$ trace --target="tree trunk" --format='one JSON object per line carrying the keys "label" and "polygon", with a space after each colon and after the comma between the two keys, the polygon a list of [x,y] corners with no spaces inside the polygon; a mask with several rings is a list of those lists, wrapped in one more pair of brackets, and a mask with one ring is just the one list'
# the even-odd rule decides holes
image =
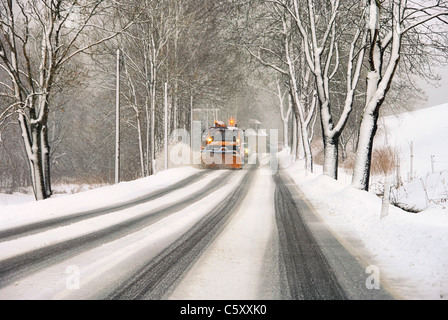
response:
{"label": "tree trunk", "polygon": [[42,200],[47,198],[47,194],[45,191],[45,185],[41,144],[41,134],[42,132],[40,123],[35,123],[28,127],[24,114],[19,113],[19,123],[22,133],[22,139],[24,143],[25,153],[28,159],[30,176],[34,195],[36,200]]}
{"label": "tree trunk", "polygon": [[41,142],[41,129],[39,124],[32,124],[31,127],[31,138],[32,140],[31,153],[29,156],[29,160],[31,167],[31,172],[35,197],[36,200],[43,200],[47,198],[45,190],[44,174],[43,169],[42,157]]}
{"label": "tree trunk", "polygon": [[326,136],[323,138],[324,142],[324,155],[323,170],[323,174],[328,176],[336,180],[338,176],[338,147],[339,141],[338,137],[330,136]]}
{"label": "tree trunk", "polygon": [[288,147],[289,146],[288,139],[289,141],[288,136],[288,119],[285,120],[287,121],[283,120],[283,141],[284,147]]}
{"label": "tree trunk", "polygon": [[155,91],[154,89],[152,100],[153,98],[153,100],[151,108],[151,146],[151,153],[150,170],[149,175],[151,175],[155,173],[155,124],[155,115],[156,117],[155,108]]}
{"label": "tree trunk", "polygon": [[[360,128],[358,143],[357,153],[352,182],[352,186],[361,190],[368,190],[369,186],[370,172],[374,138],[377,130],[377,123],[379,115],[379,111],[389,90],[400,60],[401,42],[402,38],[401,27],[401,23],[395,23],[392,27],[391,51],[389,60],[383,74],[383,67],[385,48],[381,48],[381,41],[378,40],[379,34],[379,29],[372,29],[371,34],[370,53],[369,58],[370,70],[367,77],[367,83],[366,106],[364,110]],[[394,3],[393,6],[393,21],[402,21],[400,7]]]}
{"label": "tree trunk", "polygon": [[51,182],[50,153],[50,148],[48,140],[48,134],[47,125],[43,125],[42,127],[41,134],[41,141],[42,159],[42,163],[44,183],[45,197],[45,198],[49,198],[52,194]]}
{"label": "tree trunk", "polygon": [[[301,141],[304,153],[305,163],[305,169],[310,172],[313,172],[312,153],[311,149],[309,136],[308,131],[308,126],[304,118],[303,111],[303,107],[298,96],[298,93],[296,79],[292,76],[289,77],[291,91],[290,94],[292,99],[291,99],[294,112],[295,115],[298,120],[298,124],[300,131]],[[292,69],[292,65],[290,62],[290,70],[291,70],[290,74],[294,74]]]}
{"label": "tree trunk", "polygon": [[295,162],[297,158],[298,140],[298,135],[297,120],[294,114],[293,113],[292,120],[293,124],[292,133],[292,147],[291,151],[292,161]]}
{"label": "tree trunk", "polygon": [[[156,111],[155,113],[156,101],[156,69],[154,61],[152,61],[151,64],[151,119],[151,153],[150,170],[149,175],[151,175],[155,173],[155,122]],[[155,55],[153,52],[153,60]]]}
{"label": "tree trunk", "polygon": [[145,153],[146,157],[145,166],[146,174],[149,175],[151,174],[151,165],[150,161],[152,154],[150,150],[151,134],[151,124],[150,126],[151,120],[151,112],[150,107],[148,103],[148,99],[145,99],[145,118],[146,124],[145,122],[146,128],[146,148]]}
{"label": "tree trunk", "polygon": [[136,109],[136,117],[137,127],[138,141],[140,158],[141,168],[141,176],[142,178],[145,177],[145,162],[143,148],[143,144],[142,133],[140,116],[140,112]]}
{"label": "tree trunk", "polygon": [[368,191],[369,187],[370,174],[371,164],[371,158],[373,149],[373,145],[374,137],[376,133],[377,129],[377,122],[379,113],[377,108],[372,112],[365,112],[362,120],[358,142],[358,147],[356,155],[356,159],[352,181],[352,186],[358,189]]}
{"label": "tree trunk", "polygon": [[345,162],[347,158],[347,148],[348,140],[346,141],[340,138],[340,144],[341,156],[342,162]]}
{"label": "tree trunk", "polygon": [[301,120],[298,124],[300,128],[300,142],[301,142],[304,154],[305,164],[305,169],[310,172],[313,172],[313,161],[311,148],[307,127]]}

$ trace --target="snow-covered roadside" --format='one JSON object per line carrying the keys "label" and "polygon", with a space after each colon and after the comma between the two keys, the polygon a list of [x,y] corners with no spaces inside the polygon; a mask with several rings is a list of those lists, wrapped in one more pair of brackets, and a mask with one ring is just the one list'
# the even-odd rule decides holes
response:
{"label": "snow-covered roadside", "polygon": [[[1,208],[8,205],[15,205],[27,203],[34,201],[35,199],[33,195],[29,194],[21,193],[18,192],[10,194],[0,193],[0,208]],[[2,212],[2,209],[0,209],[0,212]]]}
{"label": "snow-covered roadside", "polygon": [[[326,176],[307,173],[303,170],[304,164],[299,161],[288,166],[285,170],[312,203],[320,216],[338,236],[348,235],[359,239],[367,250],[371,259],[370,264],[377,266],[380,272],[380,279],[390,287],[399,299],[448,299],[448,210],[436,209],[426,210],[417,214],[406,212],[390,205],[389,215],[381,219],[381,199],[372,193],[356,190],[344,182],[334,180]],[[348,248],[357,252],[358,247]],[[353,241],[348,241],[344,244],[353,243]]]}

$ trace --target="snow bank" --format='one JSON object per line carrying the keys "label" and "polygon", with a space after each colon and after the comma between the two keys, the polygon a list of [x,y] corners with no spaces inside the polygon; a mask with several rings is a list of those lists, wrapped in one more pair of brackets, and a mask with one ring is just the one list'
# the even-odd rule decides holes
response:
{"label": "snow bank", "polygon": [[[361,253],[370,257],[369,263],[377,266],[381,273],[382,283],[387,285],[399,299],[448,299],[448,233],[448,209],[434,209],[426,210],[418,214],[406,212],[391,205],[389,213],[385,218],[380,218],[382,200],[373,193],[358,190],[353,188],[346,183],[334,180],[328,177],[304,172],[302,163],[298,161],[286,169],[287,172],[312,203],[321,217],[336,234],[359,239],[358,246],[348,249],[356,252],[365,251]],[[345,244],[354,243],[348,240]]]}
{"label": "snow bank", "polygon": [[413,181],[404,184],[397,188],[392,189],[392,193],[393,201],[400,204],[400,206],[418,211],[432,208],[441,209],[448,209],[448,170],[445,171],[438,172],[414,179]]}
{"label": "snow bank", "polygon": [[9,205],[15,205],[27,203],[34,201],[35,199],[33,195],[26,194],[20,193],[15,193],[11,194],[0,194],[0,213],[2,213],[4,209],[3,207]]}

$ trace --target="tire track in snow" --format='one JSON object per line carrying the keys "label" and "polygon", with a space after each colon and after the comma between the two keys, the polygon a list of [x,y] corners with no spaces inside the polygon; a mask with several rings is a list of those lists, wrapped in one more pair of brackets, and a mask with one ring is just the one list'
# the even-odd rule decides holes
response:
{"label": "tire track in snow", "polygon": [[174,184],[148,194],[126,201],[95,209],[75,213],[55,218],[24,225],[0,231],[0,241],[6,241],[48,230],[54,228],[63,226],[81,221],[85,219],[97,217],[98,216],[115,212],[125,209],[150,201],[184,187],[198,180],[205,175],[210,173],[210,171],[205,170],[194,174]]}
{"label": "tire track in snow", "polygon": [[206,216],[183,236],[143,267],[139,270],[124,283],[119,286],[105,297],[105,299],[122,300],[130,300],[149,299],[156,300],[164,298],[172,287],[197,259],[204,250],[219,233],[223,228],[231,214],[236,210],[247,191],[250,183],[255,171],[252,166],[245,175],[242,181],[226,200],[217,206]]}
{"label": "tire track in snow", "polygon": [[229,180],[235,175],[237,171],[230,171],[225,173],[225,177],[221,179],[215,179],[186,199],[181,200],[166,206],[160,209],[152,210],[144,214],[100,230],[78,237],[50,245],[28,252],[11,257],[0,261],[0,287],[3,287],[17,280],[19,278],[31,274],[51,265],[69,258],[75,255],[100,245],[108,241],[112,241],[132,232],[142,229],[156,222],[165,217],[182,209],[203,198],[214,191],[220,188],[222,184]]}
{"label": "tire track in snow", "polygon": [[285,287],[279,284],[285,280],[280,269],[280,265],[278,233],[275,221],[274,198],[274,191],[275,185],[271,174],[266,167],[257,170],[248,192],[240,206],[230,218],[224,229],[206,249],[190,269],[182,278],[172,292],[166,297],[171,300],[272,300],[285,299],[280,289]]}
{"label": "tire track in snow", "polygon": [[286,291],[290,292],[290,299],[296,300],[300,299],[307,300],[346,300],[347,296],[330,265],[326,259],[310,230],[301,216],[299,208],[287,187],[278,173],[273,177],[276,184],[275,195],[275,199],[276,217],[280,240],[281,254],[283,258],[284,269],[288,280]]}
{"label": "tire track in snow", "polygon": [[[295,230],[289,226],[294,222],[297,233],[294,239],[290,234],[288,247],[285,240],[283,246],[284,261],[282,269],[289,273],[289,288],[286,282],[285,289],[292,291],[290,299],[325,299],[376,300],[390,300],[395,298],[387,288],[387,284],[383,282],[380,289],[369,289],[366,284],[371,273],[366,270],[367,266],[376,264],[368,252],[364,252],[362,240],[344,232],[332,230],[308,201],[305,196],[288,174],[281,171],[276,178],[282,194],[277,195],[277,202],[279,202],[278,221],[282,218],[280,212],[285,205],[282,195],[291,200],[286,200],[290,207],[289,217],[283,217],[284,221],[279,227],[279,234],[284,236],[288,229]],[[315,252],[311,255],[305,255],[294,247],[309,246],[315,247]],[[321,280],[318,274],[313,269],[313,263],[322,261],[320,268],[323,268]],[[294,260],[298,271],[292,268],[286,270],[288,260]],[[306,244],[307,239],[313,242],[310,246]],[[335,294],[326,294],[326,290],[335,292]],[[307,284],[311,287],[315,287],[308,291]],[[338,297],[338,292],[344,294]]]}

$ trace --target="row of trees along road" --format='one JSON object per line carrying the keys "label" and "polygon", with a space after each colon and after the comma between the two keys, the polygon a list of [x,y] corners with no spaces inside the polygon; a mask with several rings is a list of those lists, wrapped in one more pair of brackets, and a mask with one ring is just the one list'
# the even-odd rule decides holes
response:
{"label": "row of trees along road", "polygon": [[[368,0],[361,1],[317,0],[267,0],[251,2],[240,7],[242,16],[250,17],[240,31],[242,35],[240,39],[254,60],[275,71],[289,91],[304,154],[306,170],[313,171],[313,163],[311,147],[312,116],[318,111],[320,118],[321,132],[324,149],[323,173],[337,180],[338,156],[340,140],[355,106],[360,109],[360,122],[355,124],[357,131],[356,157],[352,185],[363,190],[368,190],[374,137],[376,133],[380,111],[395,80],[400,77],[410,81],[410,75],[414,74],[421,78],[432,78],[431,65],[446,63],[448,55],[447,45],[448,1]],[[317,97],[317,111],[314,105]]]}
{"label": "row of trees along road", "polygon": [[357,151],[352,184],[359,189],[368,190],[373,145],[379,114],[396,86],[405,83],[409,87],[410,75],[432,79],[431,65],[447,63],[447,30],[448,0],[413,1],[401,0],[256,0],[252,1],[150,0],[139,1],[81,0],[0,0],[0,167],[18,171],[13,177],[1,172],[1,179],[24,182],[22,171],[28,166],[31,186],[38,201],[52,195],[51,172],[55,171],[60,175],[100,175],[110,171],[114,132],[105,128],[112,128],[115,82],[115,54],[118,48],[121,56],[120,73],[122,113],[121,125],[125,127],[122,150],[128,179],[147,176],[155,173],[157,154],[163,144],[163,120],[164,84],[168,83],[170,132],[176,128],[189,128],[191,104],[229,106],[236,98],[249,92],[255,69],[259,66],[270,72],[258,72],[266,83],[275,83],[274,92],[281,102],[283,123],[287,123],[290,113],[294,115],[294,136],[304,154],[306,170],[313,171],[312,142],[315,122],[319,119],[324,155],[323,166],[325,174],[336,179],[340,149],[345,150],[348,139],[353,137]]}
{"label": "row of trees along road", "polygon": [[[221,40],[228,30],[226,21],[231,3],[193,0],[183,1],[37,0],[0,0],[0,101],[1,167],[16,171],[12,176],[2,171],[2,180],[26,182],[18,173],[28,166],[31,185],[37,200],[48,198],[52,193],[50,172],[57,171],[59,175],[75,175],[79,178],[104,175],[112,165],[113,153],[109,147],[114,138],[113,114],[115,82],[115,54],[118,48],[121,53],[120,77],[122,114],[120,119],[122,130],[122,146],[124,178],[129,179],[150,175],[154,172],[156,155],[163,143],[163,83],[169,83],[170,128],[189,127],[189,113],[192,100],[199,105],[203,100],[210,104],[221,103],[240,91],[240,57],[238,52]],[[17,168],[10,165],[23,162],[28,163]]]}

